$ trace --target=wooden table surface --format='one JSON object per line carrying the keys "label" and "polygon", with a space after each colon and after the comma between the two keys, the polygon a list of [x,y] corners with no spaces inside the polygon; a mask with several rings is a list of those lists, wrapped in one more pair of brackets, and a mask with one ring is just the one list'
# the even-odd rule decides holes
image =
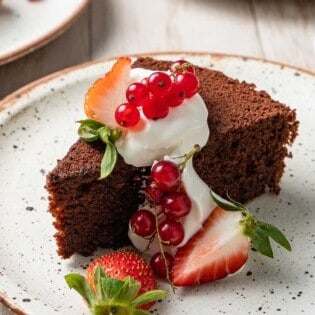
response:
{"label": "wooden table surface", "polygon": [[[72,27],[54,41],[30,54],[8,64],[0,66],[0,99],[22,86],[38,78],[67,67],[91,60],[126,54],[160,51],[202,51],[244,55],[268,59],[306,69],[315,73],[315,1],[309,0],[161,0],[92,0],[90,5]],[[0,314],[5,315],[14,314],[0,305]]]}

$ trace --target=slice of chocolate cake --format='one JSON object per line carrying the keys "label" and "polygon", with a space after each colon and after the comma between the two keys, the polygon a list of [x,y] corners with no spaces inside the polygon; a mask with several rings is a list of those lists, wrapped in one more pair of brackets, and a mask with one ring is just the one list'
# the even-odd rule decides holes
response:
{"label": "slice of chocolate cake", "polygon": [[[271,99],[266,92],[256,91],[254,85],[232,79],[217,71],[195,67],[201,86],[200,93],[208,109],[208,123],[210,130],[210,136],[206,145],[194,159],[194,166],[198,174],[214,191],[223,196],[228,195],[241,202],[247,202],[260,195],[268,189],[275,194],[279,193],[280,187],[279,183],[285,167],[284,158],[290,155],[287,146],[291,144],[296,137],[298,124],[295,111],[280,103]],[[77,252],[86,255],[91,253],[98,247],[116,247],[128,243],[127,233],[130,214],[137,209],[141,199],[138,192],[141,184],[141,169],[125,164],[122,157],[119,158],[113,173],[105,180],[98,180],[102,156],[105,148],[105,144],[95,143],[89,144],[80,140],[74,144],[68,153],[47,177],[47,186],[50,202],[50,210],[55,218],[56,236],[60,255],[66,258]],[[171,62],[155,60],[151,58],[139,58],[132,66],[155,70],[167,70]]]}
{"label": "slice of chocolate cake", "polygon": [[142,170],[126,164],[120,156],[113,172],[107,180],[99,180],[100,172],[100,164],[104,150],[104,144],[100,142],[87,143],[80,139],[70,149],[66,156],[58,162],[54,170],[48,174],[46,187],[49,192],[50,210],[55,219],[54,224],[57,230],[56,237],[58,248],[58,254],[66,259],[75,253],[90,255],[98,246],[115,248],[129,243],[127,233],[129,220],[132,213],[137,210],[138,205],[143,201],[138,193],[141,185]]}
{"label": "slice of chocolate cake", "polygon": [[[265,91],[255,91],[255,84],[250,84],[229,78],[220,72],[196,67],[196,72],[201,84],[200,94],[204,100],[208,109],[208,123],[210,130],[209,141],[194,161],[195,168],[200,176],[214,191],[223,196],[228,193],[232,198],[241,202],[247,202],[260,195],[268,188],[271,192],[278,194],[280,190],[280,180],[284,171],[284,158],[290,155],[287,146],[292,144],[297,134],[298,123],[296,119],[296,113],[288,107],[274,100]],[[167,70],[171,63],[158,61],[151,58],[139,58],[132,66],[156,70]]]}

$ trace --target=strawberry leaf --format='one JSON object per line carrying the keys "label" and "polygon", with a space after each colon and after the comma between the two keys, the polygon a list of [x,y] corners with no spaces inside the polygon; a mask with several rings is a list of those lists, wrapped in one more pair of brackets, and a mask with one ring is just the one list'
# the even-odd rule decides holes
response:
{"label": "strawberry leaf", "polygon": [[70,289],[74,289],[85,299],[87,303],[90,308],[94,305],[95,301],[95,295],[87,281],[82,275],[73,273],[69,274],[64,277]]}
{"label": "strawberry leaf", "polygon": [[289,251],[291,251],[291,246],[289,242],[283,233],[276,227],[270,224],[264,222],[258,221],[257,224],[260,228],[266,231],[269,237],[270,237],[276,242],[283,247]]}
{"label": "strawberry leaf", "polygon": [[133,314],[128,308],[128,307],[124,305],[114,304],[109,304],[111,303],[104,304],[103,303],[95,305],[91,311],[93,315],[111,315],[118,314],[116,315],[123,314]]}
{"label": "strawberry leaf", "polygon": [[273,258],[273,254],[268,234],[265,230],[258,226],[252,230],[249,234],[249,236],[252,242],[253,247],[259,252],[262,254],[271,258]]}
{"label": "strawberry leaf", "polygon": [[136,309],[133,314],[134,315],[150,315],[152,314],[147,311],[142,310],[140,309]]}
{"label": "strawberry leaf", "polygon": [[134,300],[136,296],[137,296],[139,292],[141,287],[141,283],[140,282],[135,280],[136,279],[129,277],[127,277],[123,280],[127,282],[128,282],[128,289],[125,293],[125,298],[129,303],[133,300]]}
{"label": "strawberry leaf", "polygon": [[234,204],[231,202],[225,202],[225,200],[224,200],[211,190],[210,189],[210,194],[212,198],[217,205],[223,209],[227,211],[240,211],[244,210],[244,206],[240,207],[239,206]]}
{"label": "strawberry leaf", "polygon": [[116,298],[118,296],[125,285],[125,282],[117,279],[114,279],[106,276],[101,278],[102,291],[103,291],[105,298],[110,299]]}
{"label": "strawberry leaf", "polygon": [[166,291],[162,290],[151,290],[153,291],[148,291],[139,296],[135,299],[133,301],[131,304],[135,307],[137,307],[143,304],[156,301],[162,299],[166,297],[168,293]]}
{"label": "strawberry leaf", "polygon": [[117,160],[117,152],[116,148],[113,143],[112,143],[108,141],[106,144],[106,148],[101,163],[101,171],[100,178],[98,179],[103,179],[110,175],[113,170]]}

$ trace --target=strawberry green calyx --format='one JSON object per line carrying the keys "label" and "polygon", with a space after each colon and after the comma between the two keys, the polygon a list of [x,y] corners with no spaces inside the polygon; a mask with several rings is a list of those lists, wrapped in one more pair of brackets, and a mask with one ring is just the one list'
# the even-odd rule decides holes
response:
{"label": "strawberry green calyx", "polygon": [[101,173],[99,179],[103,179],[110,175],[114,168],[117,160],[117,150],[114,143],[121,137],[122,132],[118,129],[114,130],[110,128],[104,124],[95,120],[88,119],[78,121],[80,124],[78,131],[80,138],[87,142],[91,142],[99,140],[103,141],[106,145],[105,152],[101,162]]}
{"label": "strawberry green calyx", "polygon": [[138,295],[141,285],[139,282],[130,277],[126,277],[124,280],[119,280],[108,277],[100,266],[97,266],[94,276],[94,284],[95,290],[91,287],[86,279],[82,275],[73,273],[65,276],[65,279],[69,287],[75,289],[85,300],[92,314],[97,315],[146,315],[150,314],[149,312],[141,309],[141,305],[156,301],[164,298],[167,296],[167,292],[162,290],[156,290],[148,291],[140,295]]}
{"label": "strawberry green calyx", "polygon": [[244,205],[230,198],[229,197],[229,201],[223,200],[217,195],[214,192],[210,191],[210,194],[216,204],[223,209],[227,211],[237,211],[241,212],[242,216],[242,220],[240,220],[240,224],[243,230],[244,235],[246,235],[251,241],[253,248],[262,254],[271,258],[273,258],[273,253],[270,242],[270,237],[276,242],[287,250],[291,252],[291,246],[289,242],[282,232],[277,228],[271,224],[256,220],[254,216],[250,212]]}

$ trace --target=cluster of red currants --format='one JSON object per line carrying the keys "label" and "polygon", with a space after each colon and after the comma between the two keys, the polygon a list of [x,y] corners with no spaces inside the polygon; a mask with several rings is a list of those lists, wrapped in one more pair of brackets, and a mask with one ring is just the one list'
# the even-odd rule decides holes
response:
{"label": "cluster of red currants", "polygon": [[140,119],[140,115],[139,108],[142,108],[143,114],[149,119],[155,120],[165,118],[168,114],[169,108],[179,106],[186,98],[190,98],[198,92],[199,86],[199,82],[196,76],[194,67],[185,60],[179,60],[172,63],[170,67],[170,75],[164,72],[158,71],[152,73],[148,78],[144,78],[141,82],[136,82],[129,85],[126,91],[126,98],[128,102],[118,106],[115,113],[116,122],[121,126],[126,128],[136,126]]}
{"label": "cluster of red currants", "polygon": [[[151,239],[156,236],[163,245],[171,246],[175,246],[180,244],[184,238],[184,230],[181,221],[191,210],[192,204],[189,197],[181,186],[181,172],[179,167],[174,162],[162,160],[154,164],[151,170],[151,176],[145,189],[146,199],[154,206],[159,205],[162,212],[153,214],[152,212],[146,209],[141,209],[135,212],[131,218],[130,223],[130,227],[133,232],[138,235],[145,238]],[[166,266],[171,267],[173,261],[173,257],[169,252],[159,252],[152,256],[150,263],[153,270],[156,275],[162,278],[167,278],[167,271]]]}

